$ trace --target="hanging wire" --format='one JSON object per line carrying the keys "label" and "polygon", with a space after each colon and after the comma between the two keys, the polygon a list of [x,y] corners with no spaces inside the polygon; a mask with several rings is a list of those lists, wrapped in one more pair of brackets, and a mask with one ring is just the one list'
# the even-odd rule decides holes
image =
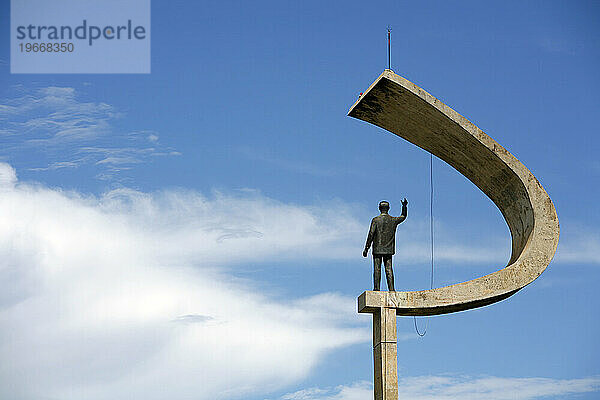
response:
{"label": "hanging wire", "polygon": [[[433,211],[434,193],[433,170],[433,156],[430,152],[430,239],[431,261],[430,286],[430,290],[433,289],[434,281],[434,224]],[[421,333],[418,328],[416,316],[413,316],[415,330],[417,334],[422,337],[426,335],[428,326],[429,318],[426,319],[426,325],[424,331]]]}

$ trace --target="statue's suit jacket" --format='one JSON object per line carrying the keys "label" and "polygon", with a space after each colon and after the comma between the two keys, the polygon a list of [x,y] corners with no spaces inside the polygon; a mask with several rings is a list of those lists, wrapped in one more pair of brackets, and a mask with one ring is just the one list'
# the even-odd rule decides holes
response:
{"label": "statue's suit jacket", "polygon": [[383,213],[378,216],[373,218],[371,224],[367,240],[366,246],[367,250],[371,245],[373,245],[372,255],[391,255],[395,254],[395,235],[397,226],[406,219],[405,214],[395,218],[386,213]]}

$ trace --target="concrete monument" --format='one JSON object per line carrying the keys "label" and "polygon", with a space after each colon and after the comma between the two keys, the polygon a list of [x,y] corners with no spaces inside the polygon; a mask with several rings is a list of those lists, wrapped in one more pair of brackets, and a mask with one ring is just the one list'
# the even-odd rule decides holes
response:
{"label": "concrete monument", "polygon": [[373,313],[374,395],[376,400],[396,400],[398,396],[397,376],[396,315],[436,315],[466,310],[491,304],[509,297],[536,279],[550,263],[556,250],[559,236],[559,223],[554,205],[540,183],[524,165],[505,149],[465,118],[419,87],[387,68],[359,98],[349,111],[349,116],[366,121],[385,129],[437,156],[470,180],[495,203],[502,213],[511,233],[512,241],[512,254],[506,266],[495,272],[470,281],[424,291],[402,292],[365,291],[358,297],[358,313]]}

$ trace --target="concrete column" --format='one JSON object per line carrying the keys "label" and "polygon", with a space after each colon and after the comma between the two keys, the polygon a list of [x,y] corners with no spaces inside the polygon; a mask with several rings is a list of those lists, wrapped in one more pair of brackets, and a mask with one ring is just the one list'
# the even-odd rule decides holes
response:
{"label": "concrete column", "polygon": [[396,309],[380,307],[373,314],[373,344],[374,366],[374,400],[398,400],[397,354]]}

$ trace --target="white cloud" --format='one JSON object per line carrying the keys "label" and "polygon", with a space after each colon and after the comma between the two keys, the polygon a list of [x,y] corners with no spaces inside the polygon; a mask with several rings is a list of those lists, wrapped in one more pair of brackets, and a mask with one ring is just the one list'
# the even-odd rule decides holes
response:
{"label": "white cloud", "polygon": [[453,400],[457,399],[466,400],[472,400],[484,398],[491,400],[510,400],[517,399],[522,400],[539,399],[551,397],[558,398],[580,393],[597,392],[600,388],[600,377],[594,377],[575,379],[525,378],[482,377],[460,376],[425,376],[404,379],[401,383],[401,392],[405,397],[417,400]]}
{"label": "white cloud", "polygon": [[0,110],[0,118],[6,119],[9,133],[20,136],[24,143],[43,144],[47,146],[57,145],[65,142],[90,139],[105,134],[109,131],[110,121],[120,116],[113,107],[105,103],[82,102],[77,100],[77,95],[74,88],[64,87],[47,87],[34,90],[27,90],[18,97],[5,101]]}
{"label": "white cloud", "polygon": [[[435,262],[442,266],[444,263],[457,264],[495,264],[499,270],[506,265],[510,255],[509,245],[511,240],[502,240],[502,244],[507,244],[504,248],[501,245],[495,246],[489,244],[483,245],[478,245],[474,243],[470,243],[466,245],[449,242],[453,235],[446,231],[444,241],[439,240],[439,236],[436,237],[435,254]],[[426,234],[414,232],[403,232],[401,236],[410,238],[410,240],[402,241],[399,245],[402,249],[403,263],[418,263],[429,262],[431,257],[431,248],[429,243],[430,239]]]}
{"label": "white cloud", "polygon": [[335,216],[326,210],[284,204],[254,194],[237,197],[218,194],[208,198],[194,192],[174,191],[150,194],[121,189],[96,197],[14,182],[14,169],[0,163],[1,176],[7,176],[0,198],[0,317],[0,398],[23,399],[209,399],[239,396],[254,392],[267,392],[304,378],[324,355],[337,348],[370,340],[369,328],[355,314],[355,299],[329,293],[295,300],[277,300],[261,292],[254,284],[233,278],[223,268],[237,268],[267,258],[311,257],[328,259],[345,250],[342,245],[357,228],[355,221],[342,211]]}
{"label": "white cloud", "polygon": [[104,179],[116,179],[120,171],[126,170],[128,166],[151,161],[154,156],[171,156],[181,154],[160,144],[157,132],[143,130],[131,132],[119,129],[118,122],[123,115],[110,104],[99,102],[85,102],[78,91],[69,87],[46,87],[33,90],[21,88],[20,94],[11,99],[4,99],[0,105],[0,121],[4,122],[0,133],[3,137],[4,144],[0,153],[8,157],[15,157],[21,154],[26,154],[28,159],[32,159],[29,169],[35,171],[52,170],[62,168],[74,168],[84,164],[95,165],[102,170],[101,175]]}
{"label": "white cloud", "polygon": [[[442,375],[440,376],[425,376],[401,378],[399,382],[399,397],[414,400],[511,400],[558,399],[562,399],[571,395],[600,391],[600,376],[575,379],[525,378],[508,378],[489,376],[462,376]],[[372,386],[370,382],[361,381],[351,385],[328,388],[310,388],[287,394],[281,397],[282,400],[350,400],[369,399],[373,397]]]}
{"label": "white cloud", "polygon": [[555,258],[555,262],[560,263],[583,264],[600,264],[600,234],[590,229],[582,228],[574,225],[562,228],[561,237]]}
{"label": "white cloud", "polygon": [[0,189],[5,188],[13,188],[14,184],[16,183],[17,179],[16,171],[9,165],[5,163],[0,163]]}
{"label": "white cloud", "polygon": [[[98,197],[18,182],[13,167],[0,162],[0,316],[0,398],[28,399],[171,399],[235,397],[257,392],[266,393],[305,378],[322,357],[334,349],[370,340],[370,327],[355,314],[355,299],[328,292],[307,298],[281,300],[261,292],[256,283],[235,279],[229,271],[268,260],[359,259],[366,227],[355,216],[356,210],[342,203],[328,202],[326,207],[285,204],[248,190],[236,196],[216,192],[208,197],[193,191],[177,190],[147,193],[126,189],[114,190]],[[364,384],[340,388],[332,399],[350,399],[364,393]]]}

